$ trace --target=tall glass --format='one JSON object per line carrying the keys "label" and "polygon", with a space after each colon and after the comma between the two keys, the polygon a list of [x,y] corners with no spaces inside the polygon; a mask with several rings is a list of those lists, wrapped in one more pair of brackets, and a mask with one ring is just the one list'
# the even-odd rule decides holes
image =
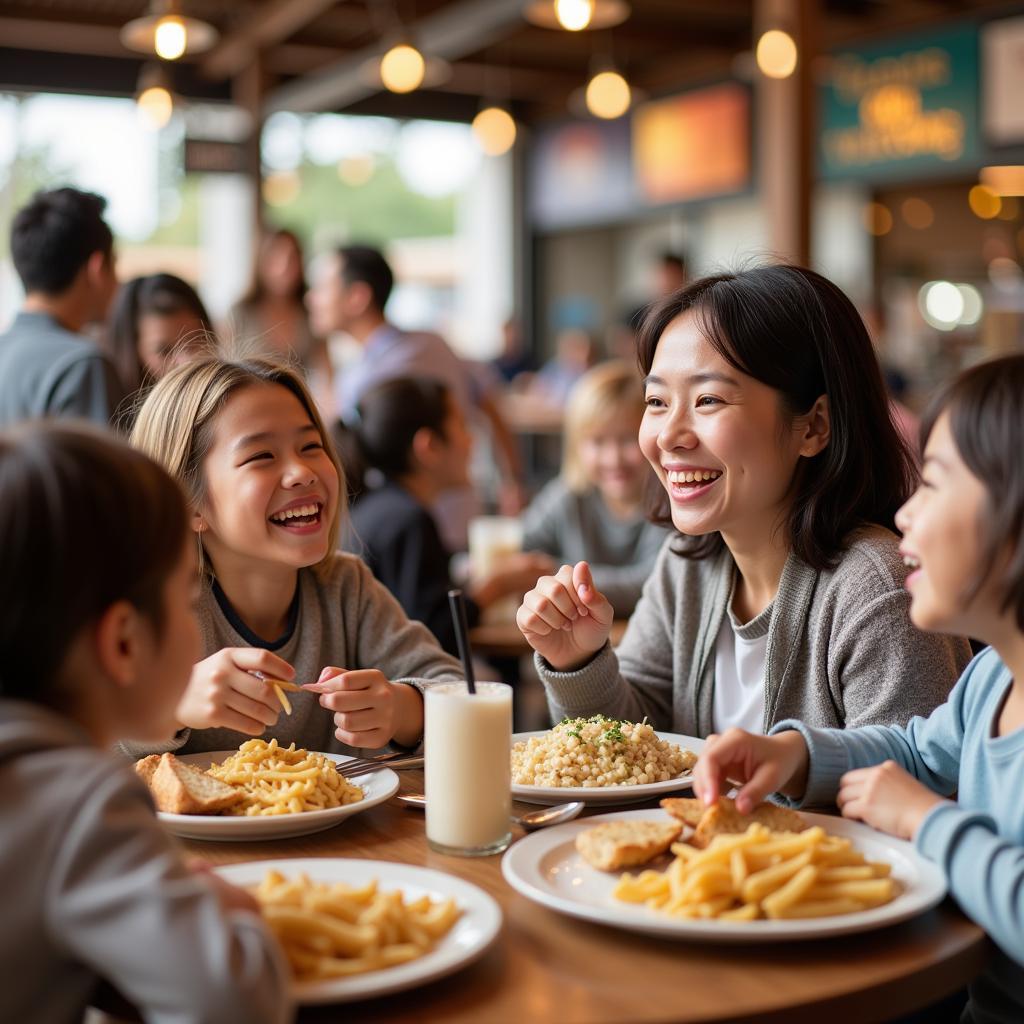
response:
{"label": "tall glass", "polygon": [[512,693],[510,685],[490,682],[478,683],[472,696],[463,682],[432,684],[425,689],[425,739],[426,834],[429,846],[437,852],[467,856],[485,856],[501,852],[510,842]]}
{"label": "tall glass", "polygon": [[[495,516],[476,516],[470,520],[468,528],[468,544],[471,575],[478,578],[489,575],[500,569],[503,561],[522,551],[523,533],[521,521],[517,517]],[[519,601],[512,595],[492,603],[484,612],[482,618],[487,622],[507,622],[514,621]]]}

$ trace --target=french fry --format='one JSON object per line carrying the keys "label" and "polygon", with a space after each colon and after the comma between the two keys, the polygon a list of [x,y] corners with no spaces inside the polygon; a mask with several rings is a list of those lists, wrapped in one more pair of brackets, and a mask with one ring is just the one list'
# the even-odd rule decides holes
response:
{"label": "french fry", "polygon": [[866,861],[849,839],[827,835],[822,828],[811,828],[799,833],[774,833],[755,823],[744,833],[719,834],[702,850],[678,842],[670,848],[676,857],[665,871],[646,870],[637,875],[623,875],[613,893],[617,899],[645,905],[653,911],[687,919],[718,919],[732,921],[749,921],[765,918],[784,920],[846,914],[882,905],[894,899],[899,890],[891,875],[891,864]]}

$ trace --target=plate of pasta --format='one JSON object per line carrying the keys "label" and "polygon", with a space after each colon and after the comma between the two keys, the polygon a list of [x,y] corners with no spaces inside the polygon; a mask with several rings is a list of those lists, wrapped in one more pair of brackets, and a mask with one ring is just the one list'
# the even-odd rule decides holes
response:
{"label": "plate of pasta", "polygon": [[[336,765],[351,759],[346,756],[278,746],[275,740],[247,740],[239,749],[183,755],[176,759],[194,774],[197,768],[219,788],[232,787],[238,793],[226,807],[180,814],[158,809],[158,816],[168,830],[184,838],[219,841],[262,840],[304,835],[331,828],[346,818],[391,799],[400,786],[397,774],[385,767],[354,780],[346,780],[337,773]],[[163,764],[155,770],[167,774]],[[153,789],[155,781],[147,780]]]}
{"label": "plate of pasta", "polygon": [[805,813],[806,829],[801,832],[774,832],[754,823],[745,833],[717,836],[704,849],[677,842],[642,868],[600,870],[588,862],[586,841],[578,843],[580,837],[606,825],[619,830],[682,827],[668,814],[659,810],[617,812],[574,821],[529,835],[512,846],[503,857],[502,871],[509,884],[526,897],[563,914],[631,931],[678,940],[738,944],[822,938],[865,931],[891,925],[926,912],[943,900],[947,888],[941,869],[918,854],[912,845],[845,818]]}
{"label": "plate of pasta", "polygon": [[512,793],[515,799],[528,803],[551,804],[577,800],[590,804],[614,805],[640,802],[689,787],[692,781],[692,770],[705,741],[699,738],[664,732],[658,734],[646,720],[634,723],[599,715],[584,718],[564,719],[549,730],[514,734],[512,738]]}
{"label": "plate of pasta", "polygon": [[247,862],[215,868],[222,877],[253,892],[272,932],[277,936],[293,976],[293,996],[299,1004],[342,1003],[401,991],[447,975],[478,959],[496,939],[502,924],[502,910],[492,897],[473,884],[437,870],[393,862],[337,858],[307,858]]}

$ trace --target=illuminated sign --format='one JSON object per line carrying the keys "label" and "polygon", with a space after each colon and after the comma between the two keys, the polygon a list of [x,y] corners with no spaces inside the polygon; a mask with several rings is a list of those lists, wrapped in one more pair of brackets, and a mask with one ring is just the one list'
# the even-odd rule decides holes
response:
{"label": "illuminated sign", "polygon": [[750,178],[749,97],[747,88],[735,83],[728,83],[641,105],[633,116],[633,156],[634,174],[640,194],[647,203],[657,204],[690,200],[738,192],[747,187]]}
{"label": "illuminated sign", "polygon": [[979,159],[978,116],[978,36],[973,25],[904,40],[831,55],[829,81],[821,96],[820,164],[825,179],[880,178],[920,174],[976,165]]}

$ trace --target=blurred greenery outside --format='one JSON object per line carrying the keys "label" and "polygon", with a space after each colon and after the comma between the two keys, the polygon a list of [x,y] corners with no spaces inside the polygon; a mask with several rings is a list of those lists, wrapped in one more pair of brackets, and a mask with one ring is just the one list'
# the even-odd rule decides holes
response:
{"label": "blurred greenery outside", "polygon": [[[336,167],[304,162],[296,171],[300,186],[293,200],[283,205],[265,207],[268,225],[293,229],[309,250],[330,244],[356,240],[384,246],[396,239],[449,236],[455,232],[455,196],[430,197],[414,192],[405,184],[390,157],[377,154],[372,174],[362,185],[347,184],[339,178]],[[129,243],[133,246],[160,245],[195,247],[199,244],[200,193],[201,175],[181,173],[181,151],[177,145],[161,154],[161,207],[171,191],[176,215],[143,240]],[[21,150],[0,180],[0,237],[9,238],[10,218],[40,188],[55,187],[74,179],[71,170],[56,163],[47,147]]]}

